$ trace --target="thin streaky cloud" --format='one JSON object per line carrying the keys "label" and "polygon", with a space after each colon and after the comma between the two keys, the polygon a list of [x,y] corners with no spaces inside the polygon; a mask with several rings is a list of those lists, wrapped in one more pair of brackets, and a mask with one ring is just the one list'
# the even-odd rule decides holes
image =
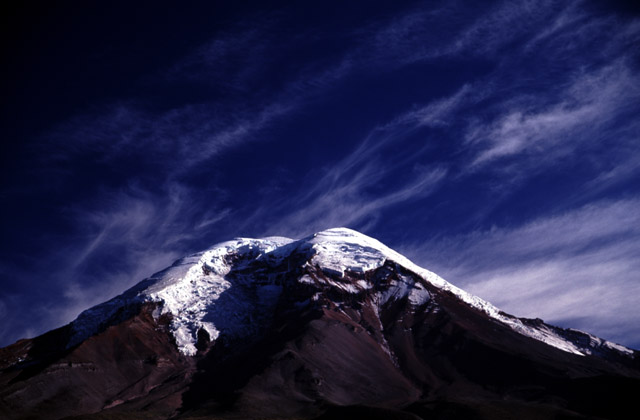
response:
{"label": "thin streaky cloud", "polygon": [[[199,193],[176,184],[171,186],[164,198],[160,198],[142,189],[133,186],[126,190],[111,194],[101,200],[97,209],[81,208],[69,209],[67,216],[75,220],[78,227],[77,240],[73,245],[59,244],[57,251],[46,260],[40,262],[53,284],[59,284],[65,291],[66,310],[51,317],[58,324],[69,322],[83,309],[107,299],[169,264],[189,251],[189,244],[212,226],[225,220],[231,214],[228,209],[201,211],[202,205],[193,206],[198,202]],[[105,254],[120,256],[107,267],[103,267]]]}
{"label": "thin streaky cloud", "polygon": [[560,94],[561,101],[542,109],[538,103],[530,103],[519,109],[512,109],[492,123],[474,127],[467,133],[466,142],[471,146],[479,147],[480,151],[471,164],[471,168],[481,166],[498,159],[523,153],[535,155],[544,154],[546,164],[550,164],[556,156],[570,154],[583,143],[598,140],[597,130],[604,125],[611,123],[629,104],[636,103],[640,96],[640,78],[636,77],[622,62],[607,67],[597,72],[580,75],[571,86]]}
{"label": "thin streaky cloud", "polygon": [[[290,197],[278,207],[279,220],[264,230],[265,234],[279,233],[296,237],[331,227],[345,225],[374,227],[377,215],[381,210],[407,201],[420,199],[429,196],[445,181],[448,171],[445,166],[416,166],[401,159],[390,162],[380,162],[382,149],[401,141],[400,132],[412,128],[402,122],[372,130],[353,151],[336,163],[323,168],[323,175],[297,194]],[[368,191],[387,177],[395,177],[397,171],[411,167],[410,176],[396,184],[395,188],[387,193],[373,196]],[[267,219],[260,205],[259,210],[245,222],[245,226]]]}
{"label": "thin streaky cloud", "polygon": [[451,95],[434,100],[429,103],[414,110],[412,110],[398,116],[390,122],[382,126],[379,130],[392,131],[400,130],[404,127],[436,127],[451,126],[455,121],[453,117],[459,112],[462,107],[471,105],[476,103],[484,97],[485,92],[478,87],[469,84],[465,84]]}
{"label": "thin streaky cloud", "polygon": [[402,186],[390,193],[372,198],[366,196],[363,191],[367,185],[350,183],[330,190],[316,198],[308,204],[288,215],[281,215],[279,222],[269,227],[269,231],[285,232],[294,237],[299,237],[313,231],[318,231],[337,226],[357,226],[364,230],[364,226],[374,227],[371,220],[375,220],[381,210],[412,200],[426,197],[433,193],[440,185],[446,176],[446,170],[442,168],[437,168],[425,171],[411,183]]}
{"label": "thin streaky cloud", "polygon": [[[549,19],[558,9],[553,1],[541,1],[522,0],[513,2],[499,2],[489,7],[488,11],[479,16],[462,14],[459,8],[444,6],[435,10],[412,10],[402,17],[394,20],[387,26],[376,32],[370,47],[374,57],[389,59],[401,65],[407,65],[422,61],[457,56],[493,56],[517,37],[526,36],[534,36],[541,28],[545,29]],[[437,34],[449,32],[447,37],[435,37],[431,34]],[[450,32],[449,27],[460,28]],[[434,26],[441,31],[433,31]]]}
{"label": "thin streaky cloud", "polygon": [[[640,321],[640,308],[633,302],[639,291],[640,283],[638,276],[640,248],[640,201],[636,199],[599,202],[558,215],[543,217],[520,226],[494,228],[421,244],[404,245],[402,249],[417,262],[436,271],[448,280],[518,316],[541,317],[548,321],[568,325],[580,318],[574,325],[604,337],[620,341],[623,337],[617,332],[616,324],[622,313],[626,319]],[[640,343],[640,330],[633,337],[634,343]],[[584,307],[594,308],[587,317],[584,313]]]}

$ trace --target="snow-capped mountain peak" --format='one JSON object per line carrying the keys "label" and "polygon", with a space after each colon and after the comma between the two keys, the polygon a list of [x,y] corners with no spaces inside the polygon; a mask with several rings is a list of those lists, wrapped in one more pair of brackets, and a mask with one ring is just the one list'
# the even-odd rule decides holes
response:
{"label": "snow-capped mountain peak", "polygon": [[[153,302],[159,305],[159,314],[170,314],[172,331],[179,349],[185,355],[196,355],[198,336],[204,331],[211,341],[216,341],[221,335],[234,339],[256,335],[271,317],[284,289],[296,285],[308,288],[312,296],[306,304],[331,290],[380,304],[405,299],[413,306],[427,305],[431,298],[428,288],[433,287],[452,294],[462,301],[515,331],[567,352],[581,355],[593,352],[588,340],[573,340],[560,329],[543,324],[535,325],[504,313],[489,303],[460,289],[433,273],[418,266],[405,257],[375,239],[348,228],[333,228],[296,240],[280,237],[272,237],[260,239],[240,238],[218,244],[206,251],[183,258],[170,267],[141,282],[123,294],[103,304],[83,312],[73,324],[74,335],[69,346],[75,345],[96,332],[125,307],[138,303]],[[370,274],[392,265],[400,267],[405,272],[382,284]],[[625,354],[632,354],[632,350],[602,340],[597,344]]]}
{"label": "snow-capped mountain peak", "polygon": [[[70,324],[0,350],[0,418],[89,418],[118,417],[189,418],[336,418],[368,416],[372,406],[377,418],[428,418],[457,406],[456,418],[505,416],[517,419],[524,411],[533,417],[626,418],[636,404],[634,397],[640,389],[640,353],[580,331],[555,327],[537,319],[522,319],[503,313],[489,303],[458,288],[372,238],[347,228],[329,229],[298,240],[276,237],[259,239],[239,238],[218,244],[205,251],[181,259],[109,301],[85,311]],[[610,416],[612,406],[620,409]]]}

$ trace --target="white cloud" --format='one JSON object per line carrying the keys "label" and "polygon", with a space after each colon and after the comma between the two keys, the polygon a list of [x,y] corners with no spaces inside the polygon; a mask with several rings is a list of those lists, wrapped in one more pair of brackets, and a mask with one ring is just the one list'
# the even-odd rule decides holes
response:
{"label": "white cloud", "polygon": [[478,152],[471,164],[471,168],[482,166],[499,159],[520,154],[538,157],[544,154],[544,162],[536,161],[536,165],[550,165],[558,157],[574,153],[586,143],[600,140],[599,130],[614,120],[626,107],[640,99],[640,78],[633,73],[624,62],[618,62],[597,71],[578,75],[568,87],[554,96],[559,100],[549,105],[537,102],[541,99],[547,101],[547,97],[538,98],[510,109],[490,123],[483,123],[471,127],[466,137],[468,146],[477,148]]}
{"label": "white cloud", "polygon": [[67,217],[75,221],[76,229],[73,241],[53,241],[49,254],[39,260],[30,268],[32,276],[47,276],[48,291],[59,294],[58,299],[44,303],[35,310],[35,314],[43,319],[38,324],[38,333],[57,327],[73,320],[82,310],[109,299],[187,254],[195,241],[206,241],[206,233],[217,224],[223,222],[230,214],[228,209],[203,206],[199,201],[199,192],[171,183],[164,194],[153,194],[134,185],[118,192],[107,192],[91,204],[67,209]]}
{"label": "white cloud", "polygon": [[640,332],[636,327],[640,322],[640,309],[636,301],[640,291],[640,199],[604,201],[554,216],[543,217],[520,226],[496,228],[403,248],[417,262],[443,276],[448,280],[518,316],[541,317],[547,321],[585,330],[606,338],[637,346],[640,342]]}
{"label": "white cloud", "polygon": [[[375,30],[371,40],[366,45],[372,60],[378,62],[385,61],[402,66],[421,61],[454,57],[496,57],[501,50],[519,37],[529,38],[538,36],[539,31],[548,31],[549,20],[562,13],[562,6],[553,1],[520,0],[495,3],[482,8],[483,13],[478,14],[478,9],[469,8],[450,2],[440,7],[429,9],[423,7],[412,10]],[[580,3],[575,1],[574,7]]]}
{"label": "white cloud", "polygon": [[453,116],[460,112],[461,108],[470,106],[476,104],[486,94],[475,86],[465,84],[451,95],[436,99],[423,106],[400,115],[380,129],[390,131],[396,130],[406,127],[416,128],[421,127],[444,127],[451,126],[454,122]]}
{"label": "white cloud", "polygon": [[[444,181],[447,171],[443,167],[422,168],[414,172],[414,179],[384,193],[373,195],[367,193],[367,189],[372,187],[385,176],[385,170],[377,167],[374,161],[355,174],[349,174],[334,182],[331,170],[311,188],[318,192],[311,195],[295,196],[282,205],[283,212],[278,214],[277,220],[266,228],[265,234],[276,234],[297,237],[332,227],[345,226],[357,227],[362,230],[373,227],[378,220],[380,211],[390,207],[431,195]],[[265,210],[260,208],[247,223],[252,223],[265,217]]]}

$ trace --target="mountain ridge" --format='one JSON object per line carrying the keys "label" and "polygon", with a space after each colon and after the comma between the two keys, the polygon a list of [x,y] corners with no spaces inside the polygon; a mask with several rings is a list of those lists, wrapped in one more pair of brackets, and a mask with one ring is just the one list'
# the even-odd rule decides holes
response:
{"label": "mountain ridge", "polygon": [[9,418],[27,418],[35,413],[57,413],[54,417],[149,414],[162,418],[256,418],[338,418],[353,410],[370,410],[397,418],[408,416],[439,418],[439,410],[452,411],[461,418],[491,418],[498,410],[554,413],[576,418],[622,418],[617,410],[633,403],[630,393],[640,388],[640,369],[638,352],[581,332],[552,326],[540,320],[513,317],[418,266],[373,238],[346,228],[334,228],[295,241],[281,236],[262,239],[236,238],[180,260],[109,301],[85,311],[73,323],[32,340],[23,340],[1,350],[0,413]]}
{"label": "mountain ridge", "polygon": [[[518,322],[518,318],[505,313],[491,304],[456,287],[435,274],[418,266],[403,256],[374,239],[348,228],[333,228],[297,240],[281,237],[255,238],[237,238],[217,244],[208,250],[179,259],[170,267],[137,284],[122,295],[115,298],[116,305],[121,306],[126,300],[137,299],[162,303],[164,311],[180,316],[180,325],[176,325],[174,333],[183,353],[194,356],[197,329],[204,327],[214,339],[219,333],[213,324],[190,318],[191,313],[204,318],[203,299],[209,304],[209,311],[219,309],[212,305],[221,293],[233,286],[223,278],[231,271],[242,269],[224,259],[236,256],[245,264],[263,258],[271,269],[295,252],[301,253],[325,272],[344,278],[344,271],[365,272],[381,266],[388,259],[399,264],[440,288],[450,291],[467,303],[510,325],[517,331],[567,351],[579,354],[591,351],[591,341],[597,349],[604,347],[630,356],[633,351],[621,345],[575,330],[592,338],[586,346],[583,337],[581,346],[554,332],[557,328],[534,328],[535,323]],[[96,332],[94,312],[98,311],[97,320],[108,318],[97,308],[110,310],[101,304],[84,312],[72,323],[75,335],[71,342],[71,346]],[[355,284],[335,283],[330,285],[356,293],[372,286],[358,280]],[[419,292],[413,288],[407,298],[420,302]],[[268,296],[270,287],[265,287],[264,291]],[[215,281],[206,281],[211,276],[215,277]],[[298,281],[310,281],[308,277]],[[353,254],[353,259],[344,257]]]}

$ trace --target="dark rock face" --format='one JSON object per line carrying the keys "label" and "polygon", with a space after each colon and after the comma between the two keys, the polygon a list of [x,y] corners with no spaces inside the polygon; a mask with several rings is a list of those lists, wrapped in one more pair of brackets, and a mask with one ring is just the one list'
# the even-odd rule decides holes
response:
{"label": "dark rock face", "polygon": [[[390,261],[375,270],[338,276],[297,260],[294,268],[287,262],[287,273],[277,278],[284,291],[259,335],[233,340],[222,335],[213,341],[206,329],[197,332],[197,354],[191,358],[180,353],[169,328],[169,315],[158,316],[155,303],[142,304],[126,319],[118,319],[100,333],[67,350],[71,332],[68,326],[0,350],[0,417],[9,419],[32,418],[120,419],[151,418],[213,419],[272,418],[468,419],[625,418],[633,411],[640,386],[640,357],[601,354],[582,356],[568,353],[518,333],[484,313]],[[422,285],[430,297],[417,305],[406,296],[381,302],[379,296],[391,283],[411,278]],[[329,285],[333,283],[352,284],[364,280],[374,287],[354,293]],[[302,275],[313,281],[298,282]],[[543,323],[538,320],[523,320],[529,323]],[[245,276],[251,266],[242,268]]]}
{"label": "dark rock face", "polygon": [[168,319],[154,319],[152,315],[153,305],[139,307],[139,313],[70,349],[64,349],[69,338],[69,326],[58,329],[32,340],[22,340],[13,345],[3,349],[0,398],[0,418],[61,418],[78,414],[98,412],[105,409],[116,409],[119,405],[142,398],[152,411],[168,417],[180,403],[180,390],[186,386],[186,381],[193,370],[193,362],[179,353],[167,328]]}

